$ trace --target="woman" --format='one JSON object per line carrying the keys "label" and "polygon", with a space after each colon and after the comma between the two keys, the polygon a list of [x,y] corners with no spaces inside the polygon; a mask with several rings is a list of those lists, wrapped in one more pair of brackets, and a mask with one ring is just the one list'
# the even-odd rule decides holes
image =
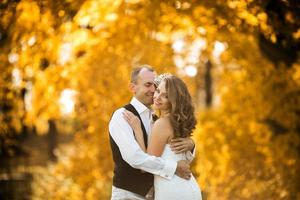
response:
{"label": "woman", "polygon": [[[153,126],[148,147],[145,146],[140,120],[135,115],[128,111],[124,111],[124,117],[134,130],[135,136],[137,141],[143,150],[149,154],[167,159],[171,159],[175,161],[184,160],[188,160],[185,153],[175,154],[171,149],[169,144],[171,139],[181,137],[189,137],[196,124],[196,120],[194,114],[194,108],[192,104],[192,100],[187,88],[183,81],[176,76],[168,74],[159,76],[160,81],[154,95],[154,103],[153,108],[158,111],[160,116],[158,120],[156,120]],[[189,200],[196,199],[198,200],[202,198],[198,184],[193,176],[188,180],[186,180],[174,175],[172,179],[168,180],[159,176],[155,176],[154,180],[155,200],[164,200],[168,199],[177,200]]]}

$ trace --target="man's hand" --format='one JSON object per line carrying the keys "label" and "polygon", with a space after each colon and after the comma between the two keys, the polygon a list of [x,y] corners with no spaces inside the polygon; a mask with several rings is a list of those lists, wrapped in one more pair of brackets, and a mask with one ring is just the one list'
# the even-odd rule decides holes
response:
{"label": "man's hand", "polygon": [[184,179],[189,180],[191,177],[191,172],[189,162],[185,160],[181,160],[177,162],[177,166],[175,174],[180,177]]}
{"label": "man's hand", "polygon": [[175,138],[177,139],[172,139],[171,142],[171,147],[172,151],[176,153],[177,154],[185,152],[190,151],[192,152],[195,146],[195,145],[192,139],[190,138]]}

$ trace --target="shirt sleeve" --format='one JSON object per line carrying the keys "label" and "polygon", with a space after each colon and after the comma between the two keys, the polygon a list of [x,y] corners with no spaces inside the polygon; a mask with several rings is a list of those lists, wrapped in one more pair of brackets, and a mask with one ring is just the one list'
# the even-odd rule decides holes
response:
{"label": "shirt sleeve", "polygon": [[194,160],[196,153],[196,145],[191,153],[191,151],[187,151],[185,154],[188,161],[191,162]]}
{"label": "shirt sleeve", "polygon": [[175,173],[177,166],[177,162],[169,160],[165,160],[159,157],[156,157],[148,154],[143,151],[135,140],[133,130],[123,117],[124,108],[119,108],[113,115],[111,120],[109,124],[109,132],[113,139],[116,143],[120,150],[122,157],[128,164],[134,168],[140,169],[148,172],[153,174],[161,176],[167,179],[171,179]]}

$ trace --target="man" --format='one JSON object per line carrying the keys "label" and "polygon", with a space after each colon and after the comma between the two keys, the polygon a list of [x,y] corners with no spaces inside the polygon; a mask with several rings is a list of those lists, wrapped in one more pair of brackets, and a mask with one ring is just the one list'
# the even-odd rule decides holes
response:
{"label": "man", "polygon": [[[142,151],[135,139],[133,131],[130,126],[123,117],[123,111],[126,109],[132,112],[141,119],[144,136],[145,144],[147,144],[147,139],[151,130],[151,126],[152,114],[150,108],[153,102],[153,97],[155,89],[154,81],[155,73],[151,67],[146,65],[140,67],[133,70],[131,77],[130,87],[134,95],[134,96],[129,104],[115,111],[109,124],[110,139],[114,162],[115,164],[111,200],[121,200],[130,199],[143,200],[153,185],[153,174],[161,176],[167,179],[171,179],[174,174],[186,179],[190,179],[190,169],[187,161],[178,161],[177,163],[173,161],[163,160],[162,158],[149,155]],[[179,139],[180,141],[172,145],[175,151],[180,152],[194,149],[194,142],[190,139]]]}

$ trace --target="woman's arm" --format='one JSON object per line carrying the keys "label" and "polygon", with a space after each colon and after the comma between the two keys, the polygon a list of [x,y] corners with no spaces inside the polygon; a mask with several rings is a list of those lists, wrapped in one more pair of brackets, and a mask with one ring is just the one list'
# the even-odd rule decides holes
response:
{"label": "woman's arm", "polygon": [[132,112],[125,110],[123,113],[123,115],[125,119],[129,124],[132,128],[134,132],[135,136],[135,138],[137,142],[143,151],[146,152],[147,150],[145,145],[144,140],[143,132],[141,126],[141,122],[138,117],[133,114]]}
{"label": "woman's arm", "polygon": [[137,142],[140,146],[143,151],[146,152],[147,152],[147,151],[144,141],[144,136],[142,130],[142,129],[140,126],[138,129],[134,129],[135,137]]}
{"label": "woman's arm", "polygon": [[143,151],[155,156],[160,157],[164,149],[165,145],[166,144],[167,144],[169,139],[172,135],[172,128],[170,122],[168,118],[161,118],[156,121],[153,126],[148,147],[147,149],[144,142],[144,138],[139,118],[132,113],[128,111],[124,111],[124,117],[126,121],[127,121],[134,131],[135,135],[135,137],[138,143]]}

